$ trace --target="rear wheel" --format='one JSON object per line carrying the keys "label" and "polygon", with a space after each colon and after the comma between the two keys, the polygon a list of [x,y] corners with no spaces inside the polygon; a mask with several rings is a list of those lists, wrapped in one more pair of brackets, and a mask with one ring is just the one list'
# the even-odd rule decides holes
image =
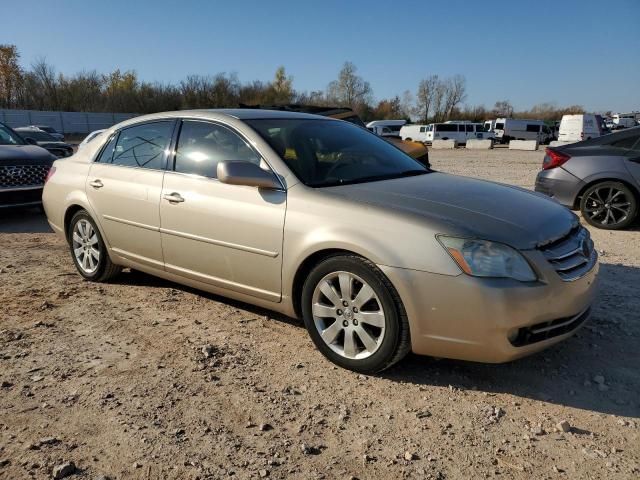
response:
{"label": "rear wheel", "polygon": [[580,207],[583,216],[588,223],[599,228],[613,230],[625,228],[633,222],[637,214],[637,201],[633,192],[625,185],[619,182],[610,181],[606,181],[594,185],[588,188],[584,193],[581,200]]}
{"label": "rear wheel", "polygon": [[99,231],[93,220],[85,210],[79,210],[71,219],[68,230],[68,241],[72,257],[75,265],[79,273],[85,278],[92,281],[100,282],[104,282],[109,280],[122,271],[120,266],[113,264],[108,254],[106,247]]}
{"label": "rear wheel", "polygon": [[338,255],[324,260],[311,271],[303,287],[302,298],[303,318],[307,329],[317,348],[330,360],[341,367],[363,373],[374,373],[385,369],[402,359],[410,349],[409,325],[404,310],[397,293],[386,277],[373,263],[354,255]]}

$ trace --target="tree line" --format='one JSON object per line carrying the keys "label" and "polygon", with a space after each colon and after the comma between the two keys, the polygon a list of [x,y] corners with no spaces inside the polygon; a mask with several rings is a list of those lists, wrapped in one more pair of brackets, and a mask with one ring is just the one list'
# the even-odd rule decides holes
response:
{"label": "tree line", "polygon": [[142,81],[134,71],[115,71],[105,74],[95,71],[85,71],[70,75],[60,73],[44,59],[37,60],[28,69],[21,66],[19,51],[15,45],[0,45],[0,108],[94,112],[148,113],[195,108],[215,108],[234,107],[240,104],[253,105],[276,105],[293,104],[346,107],[354,109],[364,121],[376,119],[407,119],[425,123],[446,121],[450,119],[480,121],[488,118],[503,117],[536,118],[546,120],[558,120],[566,113],[583,113],[583,107],[576,105],[561,109],[549,103],[534,106],[530,111],[516,112],[508,100],[497,101],[492,109],[464,104],[467,98],[465,77],[460,74],[445,78],[431,74],[420,81],[415,92],[406,91],[400,96],[375,101],[371,84],[360,76],[356,66],[351,62],[344,63],[336,79],[330,82],[323,91],[297,91],[293,85],[293,77],[288,74],[283,66],[278,67],[271,81],[256,80],[242,83],[235,73],[220,73],[213,75],[189,75],[177,84]]}

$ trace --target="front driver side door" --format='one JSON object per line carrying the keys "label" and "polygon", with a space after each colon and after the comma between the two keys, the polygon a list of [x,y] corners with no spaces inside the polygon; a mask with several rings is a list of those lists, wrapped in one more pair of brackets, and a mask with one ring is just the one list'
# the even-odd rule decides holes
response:
{"label": "front driver side door", "polygon": [[224,125],[207,121],[184,120],[181,125],[173,163],[165,173],[160,209],[162,246],[166,271],[222,288],[272,301],[279,301],[281,297],[281,272],[283,233],[286,205],[286,191],[261,189],[254,187],[225,184],[216,179],[217,162],[228,160],[241,160],[254,162],[268,168],[257,152],[236,132]]}

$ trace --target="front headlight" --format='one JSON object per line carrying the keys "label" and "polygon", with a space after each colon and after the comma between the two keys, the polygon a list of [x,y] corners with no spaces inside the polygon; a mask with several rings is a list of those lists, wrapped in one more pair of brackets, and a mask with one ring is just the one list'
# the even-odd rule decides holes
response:
{"label": "front headlight", "polygon": [[437,236],[439,241],[462,270],[469,275],[480,277],[511,278],[524,282],[535,281],[537,277],[525,258],[516,250],[504,244],[478,239],[469,239],[446,236]]}

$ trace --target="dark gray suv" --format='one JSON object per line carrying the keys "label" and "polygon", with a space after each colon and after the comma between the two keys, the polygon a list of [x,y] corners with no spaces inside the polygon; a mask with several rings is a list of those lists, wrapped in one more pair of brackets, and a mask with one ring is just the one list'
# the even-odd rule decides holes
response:
{"label": "dark gray suv", "polygon": [[640,201],[640,127],[634,127],[620,132],[559,147],[548,147],[543,162],[542,169],[537,176],[535,190],[545,194],[574,210],[579,209],[588,223],[599,228],[608,229],[621,229],[630,225],[637,218]]}

